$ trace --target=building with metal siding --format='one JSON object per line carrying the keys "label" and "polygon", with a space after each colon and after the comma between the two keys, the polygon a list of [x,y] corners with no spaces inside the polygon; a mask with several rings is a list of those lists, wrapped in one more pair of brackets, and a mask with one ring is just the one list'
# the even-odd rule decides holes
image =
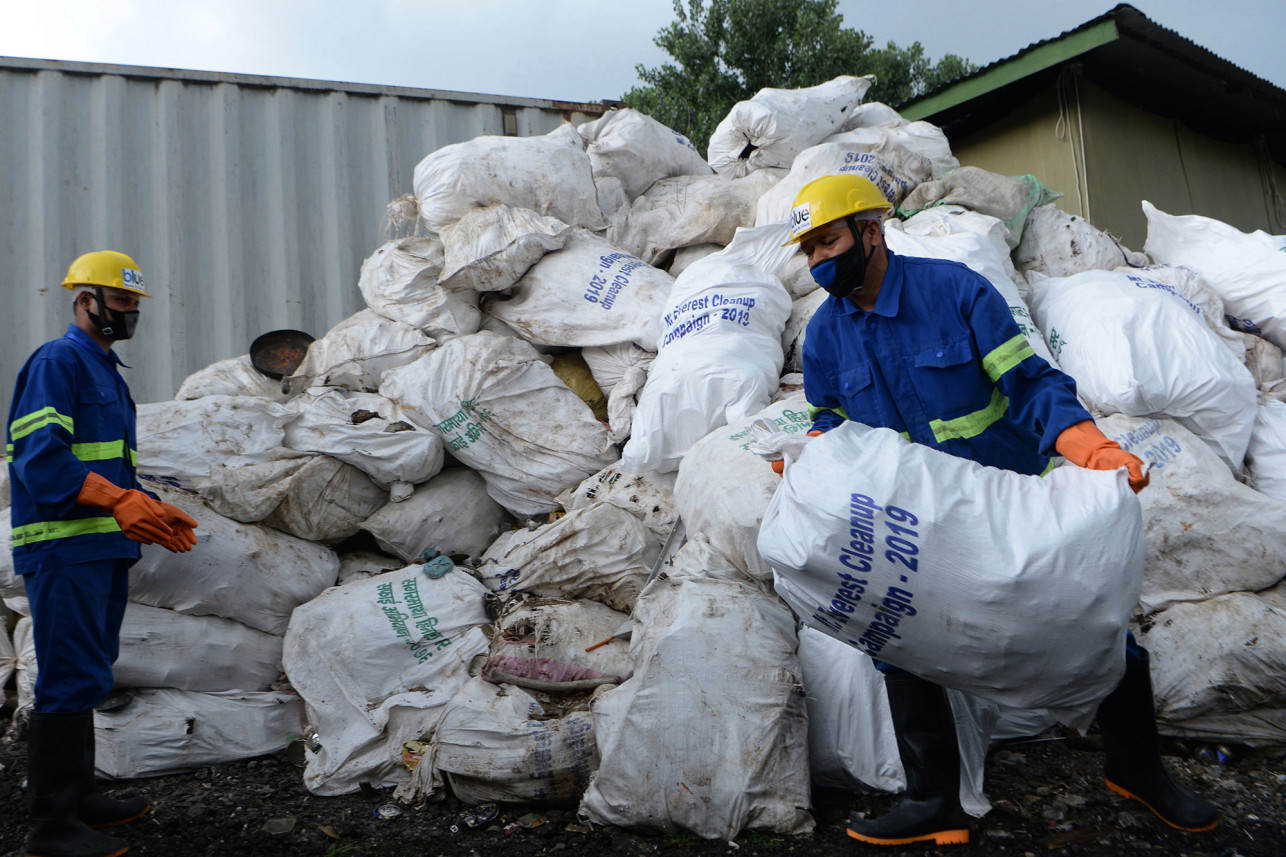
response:
{"label": "building with metal siding", "polygon": [[1118,236],[1131,249],[1142,249],[1147,229],[1139,201],[1146,198],[1171,215],[1199,214],[1220,219],[1246,231],[1286,232],[1286,90],[1247,72],[1179,34],[1158,25],[1124,3],[1072,30],[1027,48],[927,94],[901,109],[905,119],[925,119],[943,127],[960,162],[1009,175],[1031,173],[1065,196],[1055,204]]}
{"label": "building with metal siding", "polygon": [[243,355],[258,333],[291,327],[319,335],[364,306],[357,284],[361,262],[384,242],[385,211],[390,200],[410,191],[414,167],[429,151],[481,135],[540,136],[568,121],[578,124],[598,117],[606,106],[442,91],[98,64],[0,58],[0,285],[5,297],[0,320],[0,394],[6,414],[14,380],[26,356],[42,342],[61,335],[71,318],[67,293],[59,284],[72,258],[91,249],[117,249],[135,256],[151,291],[136,338],[118,346],[136,402],[169,400],[187,375],[220,359]]}

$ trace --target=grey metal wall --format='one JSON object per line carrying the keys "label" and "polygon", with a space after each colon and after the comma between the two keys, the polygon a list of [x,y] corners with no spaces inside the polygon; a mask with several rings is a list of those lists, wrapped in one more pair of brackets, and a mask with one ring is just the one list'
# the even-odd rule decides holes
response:
{"label": "grey metal wall", "polygon": [[414,167],[423,156],[444,145],[483,135],[548,133],[567,119],[577,124],[597,117],[603,106],[450,92],[133,67],[0,58],[0,286],[5,297],[0,319],[0,396],[6,415],[16,374],[34,347],[63,333],[71,317],[68,294],[59,284],[72,258],[91,249],[115,249],[132,254],[156,298],[145,301],[137,338],[117,346],[136,402],[169,400],[186,375],[219,359],[243,355],[259,332],[292,327],[318,335],[364,306],[357,284],[361,263],[383,242],[382,224],[388,201],[410,191]]}

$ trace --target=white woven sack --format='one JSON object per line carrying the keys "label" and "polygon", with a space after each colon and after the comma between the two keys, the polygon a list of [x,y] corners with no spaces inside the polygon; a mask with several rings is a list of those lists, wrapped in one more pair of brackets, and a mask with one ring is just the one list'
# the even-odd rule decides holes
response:
{"label": "white woven sack", "polygon": [[1175,216],[1163,212],[1144,199],[1142,206],[1148,222],[1148,236],[1145,243],[1145,251],[1158,262],[1190,268],[1203,278],[1222,298],[1229,321],[1236,329],[1260,335],[1286,350],[1286,236],[1276,236],[1260,231],[1245,233],[1221,221],[1197,215]]}
{"label": "white woven sack", "polygon": [[129,706],[109,712],[94,712],[96,775],[111,779],[131,779],[185,772],[279,753],[299,733],[303,707],[297,694],[281,692],[240,692],[203,693],[170,689],[148,689],[139,691]]}
{"label": "white woven sack", "polygon": [[539,596],[557,596],[598,601],[622,612],[630,612],[660,551],[661,544],[635,515],[609,503],[600,502],[572,512],[535,530],[517,530],[500,536],[483,556],[474,573],[493,592],[520,591]]}
{"label": "white woven sack", "polygon": [[555,218],[542,216],[526,209],[494,205],[471,211],[454,224],[444,229],[441,238],[446,254],[440,282],[444,288],[483,292],[504,290],[512,287],[525,272],[545,255],[564,246],[573,228]]}
{"label": "white woven sack", "polygon": [[482,477],[468,468],[456,467],[444,471],[418,487],[410,497],[400,502],[390,502],[366,519],[361,528],[372,534],[380,547],[408,562],[422,561],[427,550],[450,556],[480,557],[499,535],[510,519],[508,513],[487,494],[486,484]]}
{"label": "white woven sack", "polygon": [[[870,657],[822,632],[806,627],[800,629],[798,651],[807,702],[810,770],[813,786],[854,791],[877,790],[896,793],[905,790],[906,780],[897,745],[883,677]],[[997,707],[992,703],[952,690],[946,691],[953,710],[960,753],[960,799],[963,809],[975,818],[982,816],[992,808],[983,791],[984,767]]]}
{"label": "white woven sack", "polygon": [[1114,414],[1098,422],[1106,435],[1151,466],[1149,487],[1139,494],[1147,530],[1148,552],[1140,601],[1141,610],[1147,615],[1179,601],[1197,601],[1232,591],[1256,591],[1272,585],[1286,575],[1286,509],[1281,500],[1266,496],[1237,481],[1220,458],[1176,421],[1135,419]]}
{"label": "white woven sack", "polygon": [[764,420],[783,432],[803,436],[812,426],[805,399],[799,395],[772,404],[741,421],[716,429],[693,445],[680,466],[674,488],[676,508],[688,532],[703,534],[714,548],[740,570],[754,579],[771,580],[772,569],[760,556],[756,543],[763,515],[782,480],[764,459],[749,450],[752,437],[748,424]]}
{"label": "white woven sack", "polygon": [[758,549],[775,572],[777,590],[806,624],[931,681],[1007,705],[1055,709],[1069,725],[1087,726],[1100,700],[1118,684],[1124,667],[1122,654],[1129,615],[1138,598],[1146,548],[1139,502],[1128,486],[1124,470],[1105,472],[1062,466],[1043,478],[991,468],[904,440],[892,430],[846,422],[808,443],[799,460],[787,466],[783,482],[765,514]]}
{"label": "white woven sack", "polygon": [[189,401],[145,404],[137,406],[138,475],[186,489],[195,489],[208,480],[214,463],[235,460],[240,467],[250,468],[299,457],[283,447],[284,428],[296,415],[281,404],[256,397],[212,395]]}
{"label": "white woven sack", "polygon": [[1089,271],[1066,278],[1045,278],[1033,275],[1029,281],[1032,314],[1062,369],[1076,380],[1078,393],[1103,413],[1120,413],[1129,416],[1169,416],[1204,438],[1234,469],[1240,470],[1257,412],[1254,379],[1239,360],[1201,320],[1199,308],[1172,287],[1141,275],[1102,271]]}
{"label": "white woven sack", "polygon": [[1176,605],[1156,616],[1139,639],[1151,654],[1151,670],[1159,726],[1163,732],[1206,741],[1233,741],[1255,747],[1279,747],[1286,743],[1286,609],[1255,593],[1233,593],[1198,603]]}
{"label": "white woven sack", "polygon": [[[1007,270],[1009,255],[1004,235],[1007,231],[999,219],[972,212],[959,216],[929,210],[909,219],[904,227],[900,221],[889,221],[884,236],[890,249],[902,255],[946,259],[964,264],[985,278],[1004,298],[1014,320],[1035,353],[1053,366],[1059,366],[1045,341],[1043,334],[1031,317],[1028,306],[1010,276],[1012,267]],[[985,228],[992,222],[1000,229]],[[912,226],[918,220],[927,215],[928,219]]]}
{"label": "white woven sack", "polygon": [[[34,696],[37,673],[33,624],[29,609],[25,613],[21,613],[13,632],[13,644],[16,657],[14,664],[14,682],[16,689],[17,705],[14,711],[14,717],[25,716],[34,708]],[[6,599],[6,606],[10,606],[10,599]],[[26,604],[25,596],[21,600]]]}
{"label": "white woven sack", "polygon": [[1286,403],[1269,399],[1259,407],[1246,456],[1246,466],[1251,485],[1259,492],[1275,499],[1286,501]]}
{"label": "white woven sack", "polygon": [[779,599],[738,581],[705,576],[706,569],[676,568],[672,576],[657,579],[638,602],[630,648],[635,666],[634,678],[594,699],[594,723],[601,761],[581,804],[580,815],[595,823],[664,832],[684,830],[707,839],[731,840],[748,827],[791,835],[810,833],[806,713],[802,697],[793,618]]}
{"label": "white woven sack", "polygon": [[584,149],[584,141],[574,127],[567,122],[547,135],[534,137],[480,136],[468,141],[444,146],[426,156],[415,167],[413,184],[421,221],[432,232],[439,233],[473,209],[497,204],[529,209],[569,224],[600,230],[605,224],[597,199],[590,160]]}
{"label": "white woven sack", "polygon": [[741,231],[727,248],[692,265],[675,284],[665,310],[659,354],[652,365],[635,414],[632,435],[622,453],[621,468],[633,472],[674,471],[690,446],[718,426],[740,423],[767,405],[776,389],[783,362],[781,335],[790,311],[790,298],[775,273],[796,248],[781,246],[787,236],[785,223]]}
{"label": "white woven sack", "polygon": [[633,514],[663,543],[673,529],[678,515],[675,505],[674,491],[676,475],[652,472],[639,474],[624,471],[614,464],[587,478],[579,485],[560,494],[557,501],[567,511],[574,511],[599,502],[609,503]]}
{"label": "white woven sack", "polygon": [[167,688],[202,692],[239,691],[267,691],[281,676],[282,637],[265,633],[229,619],[212,616],[194,616],[136,603],[128,603],[121,628],[119,656],[111,668],[115,686],[137,688]]}
{"label": "white woven sack", "polygon": [[1247,356],[1246,334],[1231,329],[1227,322],[1222,299],[1201,277],[1189,268],[1164,265],[1150,265],[1142,268],[1123,266],[1115,268],[1117,272],[1141,276],[1173,288],[1174,292],[1194,306],[1204,322],[1239,359],[1245,361]]}
{"label": "white woven sack", "polygon": [[512,685],[496,685],[475,677],[453,697],[431,741],[432,766],[449,781],[454,796],[467,805],[498,802],[547,806],[575,806],[599,762],[591,712],[552,706],[547,710],[538,697]]}
{"label": "white woven sack", "polygon": [[356,467],[386,489],[397,483],[421,484],[442,470],[445,449],[438,433],[418,428],[405,420],[397,403],[374,393],[350,392],[333,388],[315,387],[292,399],[287,407],[300,414],[285,430],[284,443],[288,448],[303,452],[327,455]]}
{"label": "white woven sack", "polygon": [[10,482],[8,472],[8,467],[0,468],[0,510],[8,509],[11,505],[10,492]]}
{"label": "white woven sack", "polygon": [[[1267,340],[1252,334],[1230,331],[1240,338],[1245,364],[1255,380],[1257,387],[1264,393],[1280,401],[1284,391],[1282,382],[1286,373],[1286,362],[1283,358],[1282,349]],[[1229,345],[1233,349],[1236,354],[1235,346]]]}
{"label": "white woven sack", "polygon": [[608,177],[619,179],[629,200],[633,200],[659,180],[674,176],[709,175],[714,172],[688,139],[647,115],[630,108],[610,110],[597,120],[580,125],[577,129],[585,141],[595,181]]}
{"label": "white woven sack", "polygon": [[399,402],[408,418],[419,426],[439,432],[453,455],[485,478],[490,496],[516,515],[534,515],[556,509],[556,496],[616,459],[606,426],[595,419],[589,407],[556,376],[532,346],[488,331],[450,341],[421,360],[387,374],[380,394]]}
{"label": "white woven sack", "polygon": [[740,177],[763,167],[789,167],[799,153],[839,131],[874,82],[874,75],[861,77],[841,76],[813,87],[789,90],[768,88],[759,90],[750,100],[738,102],[716,128],[709,141],[708,161],[717,173]]}
{"label": "white woven sack", "polygon": [[1066,277],[1089,270],[1113,270],[1119,266],[1142,267],[1150,263],[1146,255],[1131,251],[1107,233],[1097,229],[1085,220],[1060,210],[1053,202],[1035,207],[1030,213],[1020,242],[1013,252],[1013,263],[1024,275],[1034,272],[1053,277]]}
{"label": "white woven sack", "polygon": [[[724,245],[711,242],[680,248],[676,251],[667,269],[670,274],[677,278],[687,267],[705,257],[723,249]],[[767,174],[780,171],[756,171]]]}
{"label": "white woven sack", "polygon": [[628,615],[597,602],[556,597],[511,599],[497,620],[488,659],[481,669],[481,676],[491,681],[515,684],[526,682],[527,689],[556,693],[562,690],[584,689],[583,684],[595,681],[618,683],[631,675],[633,668],[627,639],[611,639],[628,620]]}
{"label": "white woven sack", "polygon": [[932,179],[938,179],[960,166],[960,162],[953,156],[948,139],[941,128],[926,121],[908,122],[889,106],[879,102],[869,102],[861,105],[854,110],[838,134],[842,135],[857,129],[877,128],[886,131],[894,140],[910,150],[924,156],[932,163]]}
{"label": "white woven sack", "polygon": [[294,394],[315,385],[332,386],[357,391],[377,391],[384,372],[413,362],[436,346],[435,340],[411,325],[387,318],[368,308],[359,312],[339,323],[320,339],[311,343],[302,365],[283,384]]}
{"label": "white woven sack", "polygon": [[655,353],[643,350],[631,341],[608,346],[593,346],[582,349],[581,353],[601,391],[610,397],[613,390],[632,370],[642,367],[645,375],[647,367],[655,357]]}
{"label": "white woven sack", "polygon": [[928,160],[893,141],[885,131],[868,129],[846,134],[835,140],[808,148],[795,158],[789,174],[759,198],[755,222],[759,226],[788,220],[799,191],[812,180],[829,175],[857,175],[871,180],[895,207],[919,184],[931,176],[931,166]]}
{"label": "white woven sack", "polygon": [[355,792],[363,781],[377,788],[396,784],[404,772],[400,757],[401,744],[429,733],[435,727],[447,703],[468,679],[469,662],[489,648],[481,627],[489,621],[483,603],[486,588],[460,569],[431,580],[419,564],[371,578],[357,579],[330,590],[295,611],[284,639],[283,664],[292,686],[305,701],[310,725],[318,732],[321,749],[308,755],[305,783],[312,793],[326,795]]}
{"label": "white woven sack", "polygon": [[191,400],[213,395],[257,397],[281,402],[288,397],[281,391],[281,382],[264,375],[253,366],[249,354],[239,357],[218,361],[190,375],[183,381],[175,395],[175,400]]}
{"label": "white woven sack", "polygon": [[806,337],[806,331],[809,323],[816,312],[829,296],[825,290],[817,289],[793,301],[791,312],[783,332],[782,341],[785,358],[783,372],[802,372],[802,350]]}
{"label": "white woven sack", "polygon": [[17,655],[9,629],[12,618],[12,614],[7,607],[0,607],[0,680],[6,685],[16,669]]}
{"label": "white woven sack", "polygon": [[569,235],[562,249],[546,255],[520,278],[507,298],[489,298],[485,310],[515,330],[527,341],[540,345],[563,346],[602,346],[633,342],[648,351],[655,351],[661,326],[659,318],[675,280],[670,275],[614,247],[610,242],[583,229]]}
{"label": "white woven sack", "polygon": [[264,524],[311,541],[337,543],[355,534],[362,523],[389,500],[389,492],[357,468],[326,455],[317,455],[288,478],[282,500],[263,520]]}
{"label": "white woven sack", "polygon": [[[616,213],[610,220],[606,236],[611,243],[653,265],[664,265],[676,251],[687,247],[711,243],[725,246],[730,243],[737,229],[754,225],[758,200],[785,175],[784,170],[766,169],[735,179],[729,176],[678,177],[660,180],[629,206]],[[677,277],[682,270],[671,272]]]}
{"label": "white woven sack", "polygon": [[472,295],[452,293],[438,284],[438,277],[444,263],[442,243],[433,238],[408,238],[386,243],[364,262],[358,284],[368,307],[383,317],[410,325],[433,339],[440,340],[476,332],[481,321],[476,301]]}
{"label": "white woven sack", "polygon": [[198,521],[197,546],[190,552],[175,554],[158,545],[142,546],[140,559],[130,570],[130,600],[197,616],[220,616],[277,636],[285,632],[292,611],[335,583],[340,564],[332,549],[261,525],[240,523],[216,513],[191,494],[160,486],[150,486],[164,502],[171,503]]}

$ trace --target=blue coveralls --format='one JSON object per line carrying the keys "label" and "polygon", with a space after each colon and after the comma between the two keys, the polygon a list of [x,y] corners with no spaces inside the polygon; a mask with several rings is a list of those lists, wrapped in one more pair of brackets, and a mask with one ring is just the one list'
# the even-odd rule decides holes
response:
{"label": "blue coveralls", "polygon": [[11,488],[11,518],[15,570],[23,576],[32,615],[38,667],[34,710],[46,713],[86,711],[98,704],[112,689],[112,664],[118,655],[120,627],[126,603],[129,567],[140,558],[140,545],[125,536],[112,516],[75,501],[91,469],[122,489],[140,488],[136,475],[135,405],[117,368],[124,365],[113,352],[106,352],[74,324],[63,337],[41,346],[27,361],[18,376],[8,421],[7,442]]}
{"label": "blue coveralls", "polygon": [[[1036,354],[1018,327],[1003,297],[985,278],[958,262],[901,256],[889,251],[887,270],[873,310],[866,313],[846,298],[829,297],[818,309],[807,328],[802,357],[805,390],[815,430],[827,431],[847,419],[898,431],[908,439],[978,463],[1029,475],[1046,473],[1059,433],[1073,425],[1093,418],[1076,399],[1075,381]],[[1127,657],[1137,657],[1131,640],[1127,642]]]}

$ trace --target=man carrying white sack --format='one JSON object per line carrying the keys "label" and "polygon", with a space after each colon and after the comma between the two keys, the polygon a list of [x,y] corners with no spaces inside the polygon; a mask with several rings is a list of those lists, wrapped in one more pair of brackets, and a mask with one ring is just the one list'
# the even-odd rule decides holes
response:
{"label": "man carrying white sack", "polygon": [[[804,381],[815,433],[825,432],[848,419],[900,432],[908,439],[978,463],[1028,475],[1043,475],[1055,453],[1080,466],[1100,470],[1128,469],[1130,485],[1137,493],[1149,483],[1141,461],[1105,437],[1076,398],[1075,381],[1036,355],[1013,320],[1005,300],[983,277],[956,262],[898,256],[887,249],[881,222],[892,206],[870,180],[853,174],[821,177],[804,186],[796,197],[791,219],[791,243],[799,243],[815,280],[830,294],[808,325],[803,351]],[[939,845],[968,843],[968,819],[959,802],[959,754],[953,716],[944,688],[880,661],[907,786],[903,800],[883,818],[856,821],[847,831],[854,839],[882,846],[930,840]],[[1127,635],[1125,674],[1118,687],[1100,703],[1097,714],[1106,754],[1105,781],[1114,792],[1143,803],[1169,825],[1185,831],[1206,831],[1219,824],[1214,806],[1171,780],[1160,760],[1147,653]]]}

